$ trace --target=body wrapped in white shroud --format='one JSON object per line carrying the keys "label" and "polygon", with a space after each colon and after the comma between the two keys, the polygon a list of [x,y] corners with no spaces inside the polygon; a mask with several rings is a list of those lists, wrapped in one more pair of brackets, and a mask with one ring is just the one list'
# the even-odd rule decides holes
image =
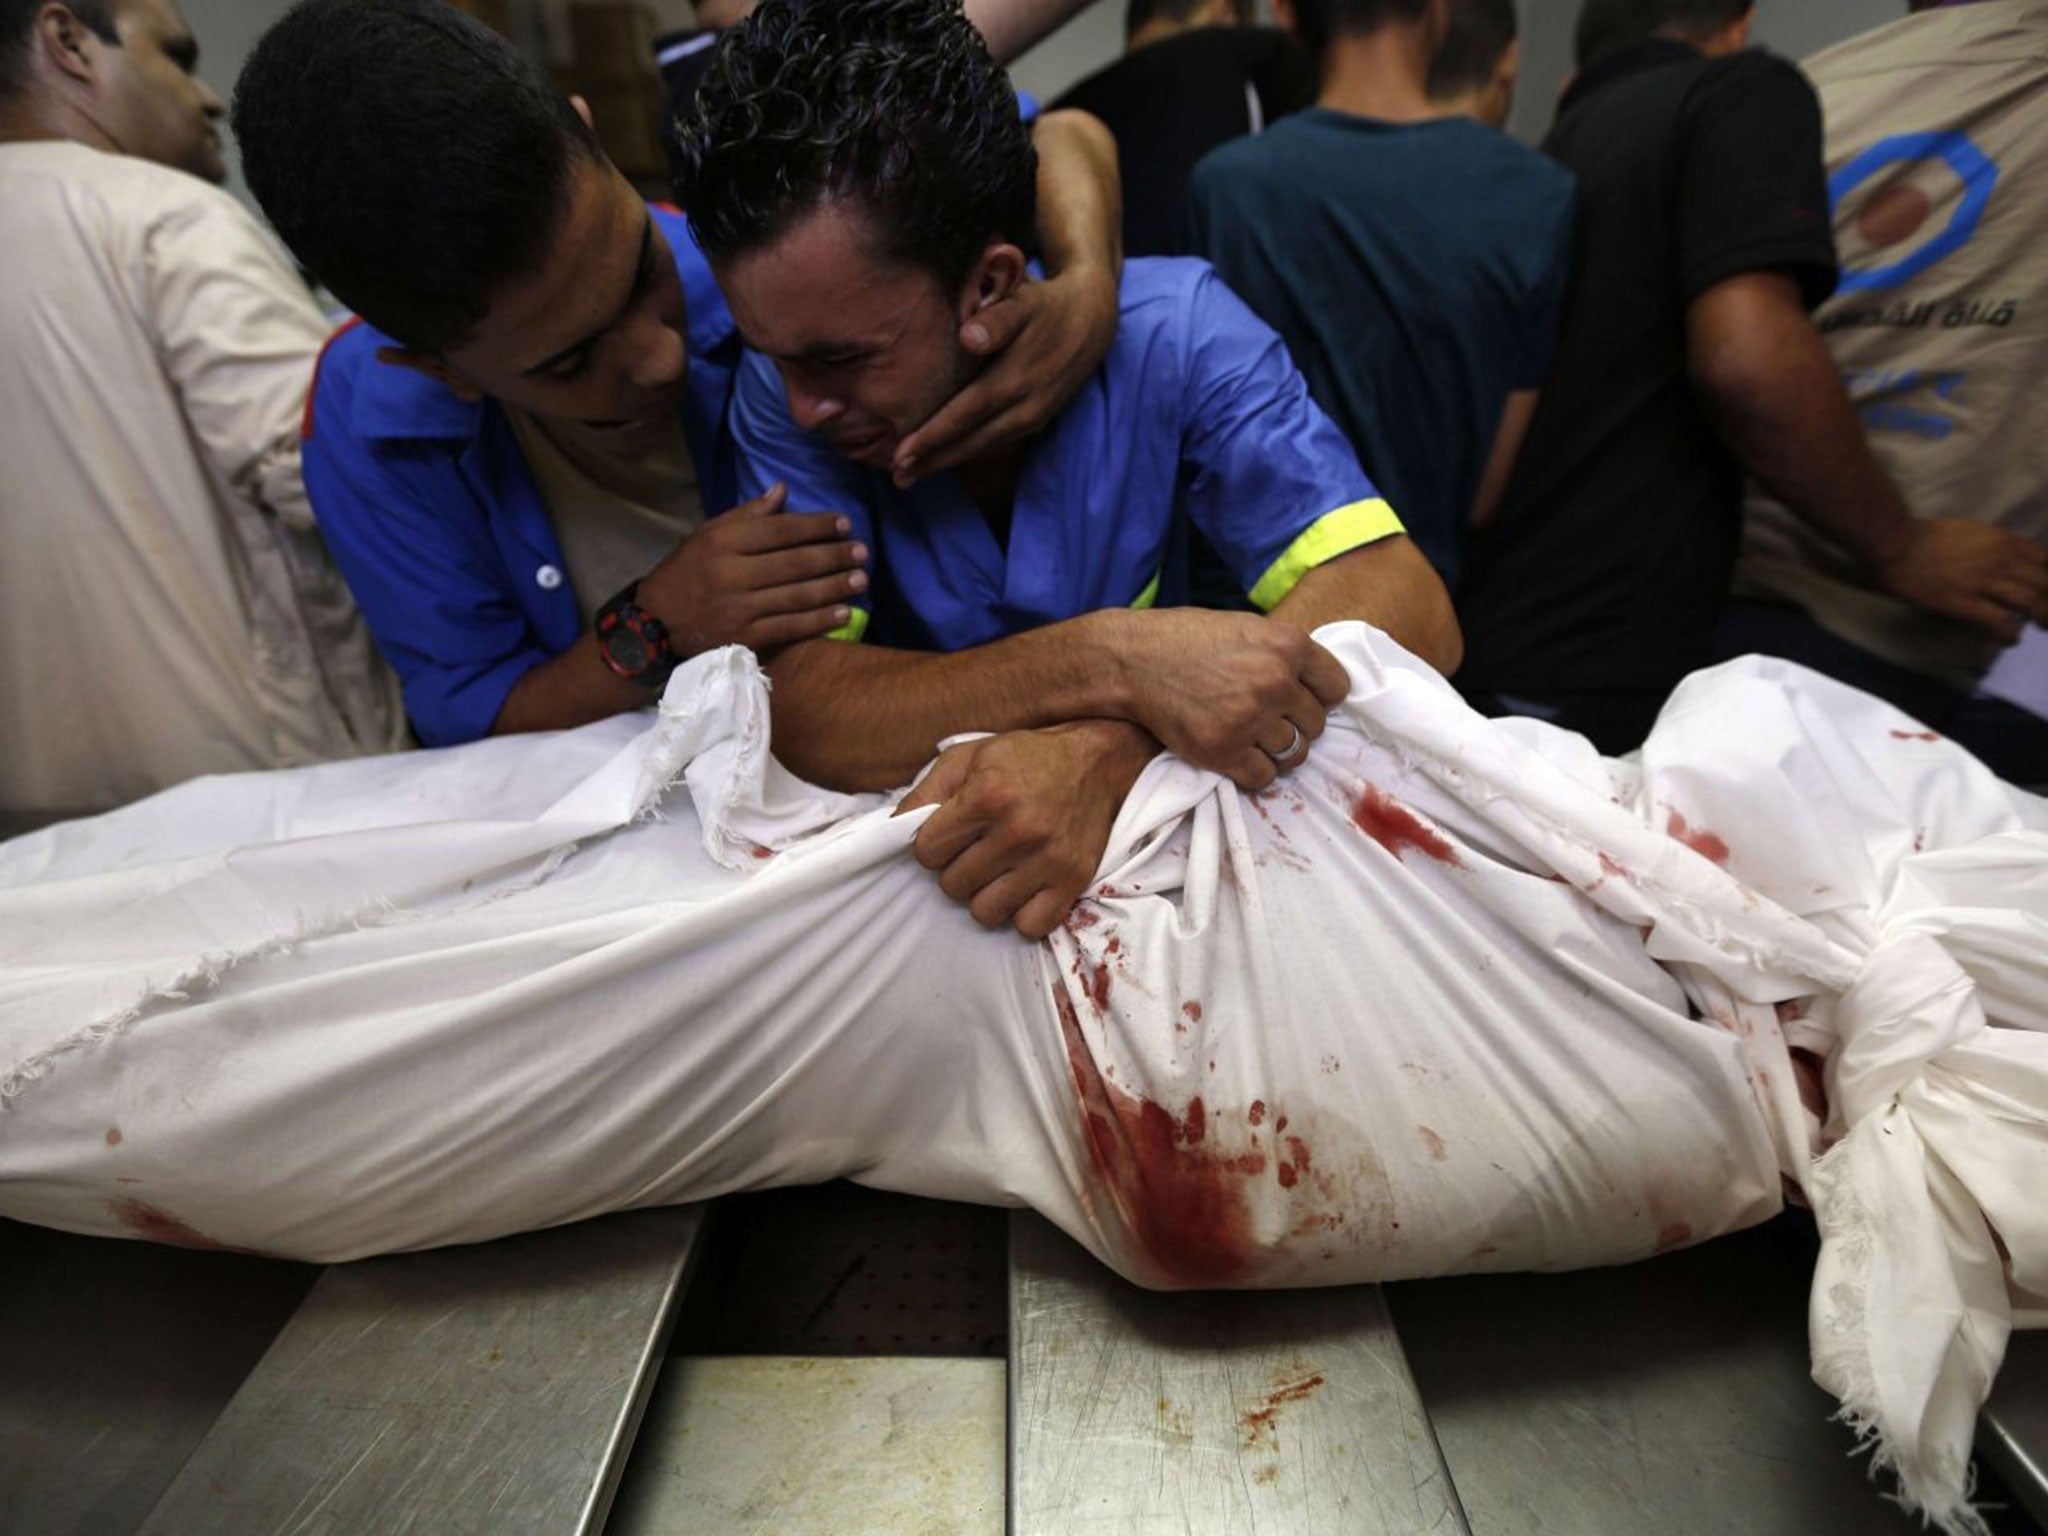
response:
{"label": "body wrapped in white shroud", "polygon": [[[1625,1262],[1766,1219],[1794,1186],[1814,1205],[1824,1237],[1812,1317],[1817,1372],[1922,1508],[1963,1530],[1970,1429],[2014,1321],[2040,1323],[2048,1278],[2048,808],[1879,702],[1787,665],[1750,659],[1688,680],[1639,757],[1611,761],[1548,726],[1481,720],[1432,672],[1373,630],[1349,624],[1322,632],[1355,681],[1307,763],[1260,796],[1162,756],[1131,792],[1092,891],[1048,943],[979,930],[908,851],[921,817],[800,783],[769,757],[766,685],[745,651],[710,653],[676,674],[658,717],[285,773],[210,779],[0,847],[0,1213],[50,1225],[328,1260],[477,1239],[625,1208],[838,1176],[923,1195],[1036,1207],[1121,1272],[1146,1285],[1284,1286]],[[1826,1123],[1802,1104],[1795,1051],[1825,1062]]]}

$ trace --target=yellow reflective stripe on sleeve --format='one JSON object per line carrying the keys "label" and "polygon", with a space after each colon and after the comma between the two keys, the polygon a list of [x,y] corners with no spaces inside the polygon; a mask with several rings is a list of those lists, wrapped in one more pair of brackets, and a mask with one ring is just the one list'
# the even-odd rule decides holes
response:
{"label": "yellow reflective stripe on sleeve", "polygon": [[1248,595],[1259,609],[1269,611],[1285,598],[1311,569],[1353,549],[1405,531],[1403,524],[1385,499],[1375,498],[1348,504],[1325,514],[1297,537],[1260,577]]}
{"label": "yellow reflective stripe on sleeve", "polygon": [[1156,602],[1161,584],[1161,573],[1155,573],[1145,587],[1129,606],[1134,610],[1143,610],[1152,608]]}
{"label": "yellow reflective stripe on sleeve", "polygon": [[851,609],[849,619],[845,624],[826,633],[825,638],[858,643],[863,637],[870,619],[868,610],[855,607]]}

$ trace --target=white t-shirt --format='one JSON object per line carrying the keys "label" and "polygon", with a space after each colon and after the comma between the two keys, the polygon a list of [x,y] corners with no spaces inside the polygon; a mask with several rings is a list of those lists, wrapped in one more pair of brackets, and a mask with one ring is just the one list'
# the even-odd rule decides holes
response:
{"label": "white t-shirt", "polygon": [[[1917,518],[1973,518],[2048,540],[2048,398],[2038,387],[2048,361],[2048,57],[2048,0],[1987,0],[1907,18],[1818,54],[1804,65],[1821,96],[1826,119],[1826,155],[1843,283],[1816,315],[1865,425],[1873,451]],[[1794,602],[1830,631],[1889,661],[1969,689],[1991,659],[1996,643],[1972,625],[1925,613],[1871,587],[1854,559],[1761,493],[1752,493],[1735,585],[1738,594]]]}
{"label": "white t-shirt", "polygon": [[299,428],[312,369],[329,328],[279,247],[240,203],[195,176],[64,140],[0,143],[0,473],[0,810],[51,811],[106,808],[201,774],[287,766],[400,748],[407,738],[400,696],[317,532],[300,479]]}
{"label": "white t-shirt", "polygon": [[618,427],[590,426],[507,408],[506,412],[549,513],[580,608],[588,622],[615,593],[644,576],[703,525],[704,512],[693,460],[679,415],[669,415],[647,424]]}

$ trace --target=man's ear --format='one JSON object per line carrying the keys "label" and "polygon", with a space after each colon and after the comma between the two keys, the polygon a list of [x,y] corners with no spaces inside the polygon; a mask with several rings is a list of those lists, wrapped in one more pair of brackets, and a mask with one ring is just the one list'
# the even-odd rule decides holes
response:
{"label": "man's ear", "polygon": [[99,77],[99,50],[106,46],[103,40],[75,16],[69,8],[52,0],[37,12],[34,25],[35,44],[42,56],[64,77],[87,86],[96,84]]}
{"label": "man's ear", "polygon": [[990,243],[971,270],[962,292],[959,318],[963,324],[977,312],[1014,295],[1028,277],[1027,257],[1019,247],[1011,243],[998,241]]}
{"label": "man's ear", "polygon": [[572,93],[569,98],[572,108],[588,129],[595,133],[593,113],[586,98],[579,94]]}
{"label": "man's ear", "polygon": [[1433,56],[1442,47],[1449,35],[1452,22],[1452,0],[1430,0],[1420,19],[1424,25],[1423,35]]}
{"label": "man's ear", "polygon": [[379,346],[376,357],[382,363],[411,369],[441,384],[463,401],[473,402],[483,399],[484,395],[467,377],[438,357],[397,346]]}
{"label": "man's ear", "polygon": [[1503,50],[1488,86],[1489,109],[1498,114],[1497,125],[1504,129],[1511,114],[1518,78],[1521,57],[1519,39],[1511,39]]}

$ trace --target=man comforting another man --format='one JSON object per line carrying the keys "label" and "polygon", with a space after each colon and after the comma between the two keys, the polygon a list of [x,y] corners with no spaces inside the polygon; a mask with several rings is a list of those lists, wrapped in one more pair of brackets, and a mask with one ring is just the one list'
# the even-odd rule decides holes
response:
{"label": "man comforting another man", "polygon": [[[779,492],[736,505],[727,412],[740,341],[681,214],[645,203],[601,151],[587,121],[532,58],[440,0],[313,0],[292,10],[259,43],[237,86],[234,114],[248,184],[293,252],[366,322],[335,337],[320,367],[306,420],[305,477],[321,526],[383,649],[404,681],[407,713],[430,746],[494,733],[573,726],[649,703],[662,677],[641,664],[665,645],[684,655],[733,641],[765,648],[832,628],[865,579],[833,516],[779,516]],[[1025,303],[983,317],[981,345],[1001,351],[981,394],[1012,432],[1035,424],[1095,365],[1115,323],[1114,154],[1099,126],[1068,113],[1040,125],[1049,167],[1041,237],[1062,258],[1060,276]],[[944,463],[942,421],[929,422],[905,456],[905,477]],[[962,424],[957,400],[948,411],[957,450]]]}
{"label": "man comforting another man", "polygon": [[[1133,263],[1123,272],[1115,341],[1039,431],[974,447],[953,469],[905,463],[914,430],[994,368],[966,339],[1044,292],[1031,256],[1048,223],[1030,132],[1007,81],[953,0],[765,5],[727,38],[680,139],[682,221],[632,200],[531,65],[479,27],[415,0],[375,0],[374,11],[415,32],[407,71],[417,100],[386,100],[440,156],[459,144],[468,188],[551,172],[551,193],[504,230],[480,217],[469,268],[441,269],[403,251],[435,190],[417,184],[397,203],[338,196],[309,171],[356,176],[322,147],[346,144],[364,79],[343,57],[364,35],[366,5],[307,0],[260,47],[236,95],[251,184],[298,254],[382,333],[334,347],[315,389],[306,464],[330,536],[431,740],[594,717],[628,705],[704,642],[753,642],[773,677],[775,751],[801,774],[838,788],[905,783],[954,734],[997,733],[947,754],[911,803],[947,802],[919,834],[919,854],[981,921],[1043,935],[1090,879],[1124,793],[1161,746],[1258,788],[1303,756],[1348,678],[1306,631],[1332,619],[1365,618],[1448,670],[1460,644],[1447,594],[1304,387],[1281,342],[1197,262]],[[705,526],[749,531],[702,593],[782,589],[765,610],[797,622],[683,640],[702,618],[671,594],[653,615],[635,597],[669,572],[674,555],[610,599],[572,570],[571,537],[530,446],[562,418],[581,435],[633,427],[681,398],[685,441],[709,506],[740,505]],[[1189,528],[1199,526],[1267,616],[1173,610]],[[611,525],[626,523],[617,477],[586,473]],[[432,96],[421,47],[456,59]],[[586,370],[617,388],[587,400]],[[306,110],[311,93],[350,120]],[[691,281],[705,257],[719,289]]]}

